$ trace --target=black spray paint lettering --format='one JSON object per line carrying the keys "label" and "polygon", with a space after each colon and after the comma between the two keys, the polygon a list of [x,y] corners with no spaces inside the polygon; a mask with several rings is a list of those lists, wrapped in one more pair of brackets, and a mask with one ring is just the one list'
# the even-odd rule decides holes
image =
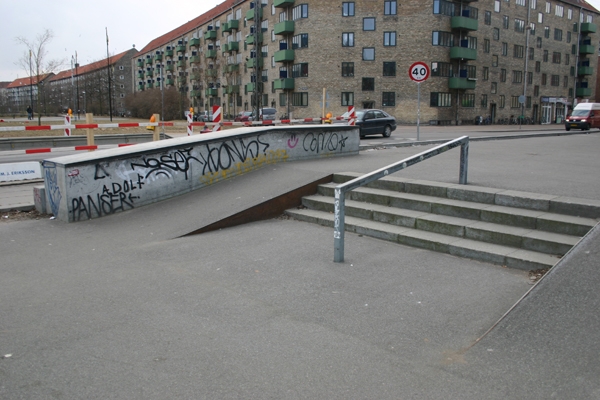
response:
{"label": "black spray paint lettering", "polygon": [[203,167],[202,174],[213,173],[231,168],[235,163],[247,161],[247,159],[256,158],[261,154],[265,154],[270,145],[262,141],[260,136],[255,139],[246,142],[241,138],[237,141],[224,142],[217,146],[213,147],[206,145],[206,157],[201,154]]}
{"label": "black spray paint lettering", "polygon": [[149,158],[143,157],[142,163],[130,163],[133,171],[136,167],[149,169],[145,176],[147,179],[151,174],[164,175],[170,178],[172,172],[184,172],[186,181],[188,178],[188,173],[191,167],[190,160],[201,161],[191,155],[192,148],[188,148],[186,149],[178,150],[171,154],[162,155],[158,158]]}
{"label": "black spray paint lettering", "polygon": [[108,187],[104,185],[101,193],[97,193],[95,198],[88,194],[85,199],[81,196],[72,200],[72,205],[73,219],[78,222],[82,217],[82,215],[88,219],[112,214],[121,211],[134,208],[134,200],[141,198],[138,196],[134,196],[132,192],[136,190],[140,190],[145,183],[142,182],[143,176],[138,175],[138,180],[135,182],[131,180],[120,183],[113,183]]}
{"label": "black spray paint lettering", "polygon": [[304,150],[308,152],[314,152],[319,153],[323,151],[333,152],[334,151],[341,151],[345,146],[345,142],[349,138],[335,132],[329,132],[325,133],[320,133],[316,134],[310,133],[305,136],[303,142]]}

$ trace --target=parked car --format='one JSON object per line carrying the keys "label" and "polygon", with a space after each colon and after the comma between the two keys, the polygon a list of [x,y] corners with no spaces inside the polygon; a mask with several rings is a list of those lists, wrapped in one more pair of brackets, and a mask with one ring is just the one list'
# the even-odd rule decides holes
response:
{"label": "parked car", "polygon": [[576,129],[587,130],[591,128],[600,128],[600,103],[580,103],[576,105],[571,114],[566,117],[565,122],[565,128],[568,132],[572,128]]}
{"label": "parked car", "polygon": [[239,122],[247,122],[252,120],[252,111],[242,111],[244,112],[240,112],[235,118],[234,121]]}
{"label": "parked car", "polygon": [[[277,112],[275,108],[262,108],[261,107],[260,112],[259,120],[266,120],[271,121],[276,120],[276,112]],[[252,119],[254,120],[256,119],[254,113],[252,115]]]}
{"label": "parked car", "polygon": [[384,137],[389,137],[396,128],[396,118],[383,111],[375,109],[356,110],[356,125],[359,126],[361,139],[369,135],[381,134]]}
{"label": "parked car", "polygon": [[213,120],[213,116],[212,112],[206,111],[201,111],[201,112],[194,114],[194,118],[196,121],[205,122],[212,122]]}

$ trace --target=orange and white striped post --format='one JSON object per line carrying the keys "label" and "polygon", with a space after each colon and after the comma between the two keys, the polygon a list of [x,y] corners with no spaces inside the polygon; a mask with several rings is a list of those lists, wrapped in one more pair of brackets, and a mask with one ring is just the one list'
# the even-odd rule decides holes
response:
{"label": "orange and white striped post", "polygon": [[190,107],[189,112],[187,115],[187,135],[189,136],[193,135],[193,124],[192,126],[193,120],[193,108]]}
{"label": "orange and white striped post", "polygon": [[355,108],[354,106],[348,106],[348,108],[349,120],[348,125],[354,126],[356,121],[356,117]]}
{"label": "orange and white striped post", "polygon": [[219,105],[214,105],[213,108],[213,121],[215,124],[213,127],[212,131],[214,132],[219,131],[221,130],[222,114],[222,107],[218,106]]}
{"label": "orange and white striped post", "polygon": [[[72,110],[70,109],[68,109],[68,113],[65,115],[64,122],[65,125],[71,125],[72,117]],[[67,137],[71,136],[71,129],[69,128],[65,128],[64,131],[64,136],[68,136]]]}

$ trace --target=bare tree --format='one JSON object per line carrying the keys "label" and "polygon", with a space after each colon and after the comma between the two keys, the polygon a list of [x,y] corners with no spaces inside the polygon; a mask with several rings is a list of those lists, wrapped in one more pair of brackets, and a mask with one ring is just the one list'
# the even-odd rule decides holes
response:
{"label": "bare tree", "polygon": [[43,97],[42,93],[44,89],[43,86],[43,76],[56,70],[66,61],[62,60],[47,60],[47,46],[53,38],[53,31],[46,29],[36,36],[35,40],[32,41],[24,37],[15,37],[17,43],[24,45],[27,49],[17,63],[20,66],[28,73],[32,80],[35,73],[35,84],[37,92],[37,104],[36,109],[38,113],[38,125],[41,125],[41,111],[40,102]]}

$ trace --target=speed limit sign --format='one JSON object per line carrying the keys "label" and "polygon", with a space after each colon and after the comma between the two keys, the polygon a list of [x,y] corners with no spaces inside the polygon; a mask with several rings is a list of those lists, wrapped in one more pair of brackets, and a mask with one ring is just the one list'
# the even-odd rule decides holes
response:
{"label": "speed limit sign", "polygon": [[419,83],[424,81],[428,79],[430,75],[430,68],[426,63],[422,62],[415,62],[410,66],[409,71],[409,75],[412,80]]}

